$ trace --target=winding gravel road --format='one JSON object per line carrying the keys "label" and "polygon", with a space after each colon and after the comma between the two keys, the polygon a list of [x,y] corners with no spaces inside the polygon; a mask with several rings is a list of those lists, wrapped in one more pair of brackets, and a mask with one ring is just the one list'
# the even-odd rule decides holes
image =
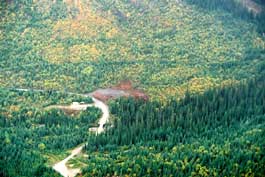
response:
{"label": "winding gravel road", "polygon": [[[66,166],[66,164],[69,160],[73,158],[81,152],[85,145],[84,143],[83,145],[79,146],[72,150],[70,155],[61,161],[55,164],[52,168],[63,176],[66,177],[73,177],[82,171],[79,168],[75,169],[70,169],[70,168]],[[96,127],[92,129],[97,132],[96,133],[96,134],[100,134],[100,133],[104,132],[104,125],[108,122],[109,118],[110,115],[108,106],[103,102],[95,98],[89,94],[81,94],[69,92],[65,92],[72,95],[77,95],[87,97],[92,97],[92,99],[94,102],[94,103],[87,106],[94,106],[102,110],[102,115],[99,121],[99,127]],[[11,89],[13,90],[27,92],[31,91],[36,92],[45,92],[45,90],[26,89],[22,89],[14,88],[16,89]]]}
{"label": "winding gravel road", "polygon": [[[84,146],[85,145],[82,145],[73,149],[71,153],[68,157],[61,161],[57,163],[53,166],[53,169],[65,177],[73,177],[77,175],[81,170],[79,169],[71,169],[66,166],[66,163],[75,156],[81,152]],[[101,109],[102,113],[102,115],[99,121],[99,127],[97,127],[96,132],[98,134],[102,133],[104,130],[104,126],[108,120],[109,118],[109,109],[107,105],[101,101],[93,97],[92,98],[94,102],[93,106],[97,107],[97,108]]]}

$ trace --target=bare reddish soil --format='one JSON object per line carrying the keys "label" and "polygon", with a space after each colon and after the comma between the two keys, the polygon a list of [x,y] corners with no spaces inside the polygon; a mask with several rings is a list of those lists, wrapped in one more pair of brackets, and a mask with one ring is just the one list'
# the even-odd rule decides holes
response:
{"label": "bare reddish soil", "polygon": [[99,89],[92,93],[93,97],[105,102],[111,99],[115,99],[121,97],[132,97],[136,99],[142,99],[146,101],[149,99],[148,97],[142,90],[134,88],[132,82],[130,81],[121,81],[119,84],[110,88],[103,89]]}
{"label": "bare reddish soil", "polygon": [[108,101],[110,99],[115,98],[113,96],[104,94],[100,92],[96,91],[92,94],[94,96],[92,97],[96,97],[95,98],[104,102]]}

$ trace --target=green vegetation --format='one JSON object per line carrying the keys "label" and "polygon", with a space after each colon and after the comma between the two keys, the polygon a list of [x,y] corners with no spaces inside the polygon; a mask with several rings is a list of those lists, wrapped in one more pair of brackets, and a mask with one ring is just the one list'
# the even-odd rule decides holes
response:
{"label": "green vegetation", "polygon": [[[257,31],[264,34],[265,32],[265,6],[265,1],[259,0],[184,0],[191,4],[194,4],[199,6],[208,10],[217,10],[219,9],[224,10],[232,14],[236,17],[242,18],[242,19],[254,22],[257,26]],[[256,6],[255,2],[256,3],[258,4]]]}
{"label": "green vegetation", "polygon": [[[64,158],[71,149],[87,141],[86,150],[88,157],[82,155],[70,161],[74,167],[83,167],[82,176],[89,176],[264,176],[265,170],[265,84],[264,80],[265,72],[265,13],[264,0],[93,0],[0,0],[0,176],[60,176],[50,168],[55,163]],[[106,132],[97,136],[88,132],[88,128],[96,126],[101,113],[97,108],[91,107],[81,112],[64,109],[51,109],[53,105],[68,105],[74,101],[92,103],[92,99],[74,93],[88,93],[98,88],[110,87],[124,80],[130,80],[136,88],[142,89],[151,99],[146,102],[140,100],[126,99],[112,100],[108,103],[111,110],[111,121],[106,126]],[[17,89],[33,89],[24,93]]]}
{"label": "green vegetation", "polygon": [[101,116],[101,112],[96,107],[90,107],[85,111],[74,117],[68,116],[59,110],[51,109],[45,109],[47,105],[67,102],[77,96],[55,93],[33,92],[27,92],[9,91],[5,89],[0,89],[0,172],[1,176],[60,176],[52,171],[49,165],[53,165],[54,159],[65,158],[65,150],[76,146],[84,142],[89,135],[88,131],[89,125],[99,118]]}
{"label": "green vegetation", "polygon": [[97,122],[99,117],[101,116],[101,113],[98,108],[94,107],[89,107],[85,110],[87,111],[83,111],[79,114],[79,118],[82,123],[86,124],[93,123]]}
{"label": "green vegetation", "polygon": [[185,98],[177,102],[172,100],[165,106],[157,102],[150,102],[136,101],[132,99],[122,99],[111,104],[111,111],[116,117],[113,128],[109,130],[104,134],[94,137],[89,137],[87,149],[89,156],[87,160],[88,167],[84,168],[84,176],[199,176],[264,176],[265,154],[264,148],[265,144],[264,138],[265,132],[265,83],[263,77],[259,80],[253,80],[235,86],[231,85],[220,89],[212,89],[199,96],[195,95],[186,94]]}
{"label": "green vegetation", "polygon": [[69,91],[87,93],[97,88],[110,86],[124,79],[132,80],[136,86],[144,89],[152,100],[165,100],[172,96],[182,99],[188,87],[192,93],[201,93],[210,88],[237,82],[251,78],[261,73],[260,66],[264,64],[264,57],[265,41],[264,36],[256,32],[258,25],[253,21],[241,20],[229,12],[223,11],[210,11],[202,9],[184,2],[178,3],[174,0],[166,1],[145,1],[134,0],[109,2],[105,0],[99,1],[80,1],[76,4],[70,2],[64,3],[60,1],[51,2],[45,1],[31,3],[30,1],[14,1],[5,5],[1,3],[1,25],[0,46],[0,85],[7,87],[36,88],[50,90]]}
{"label": "green vegetation", "polygon": [[87,161],[86,161],[88,156],[83,154],[80,154],[74,158],[70,160],[69,161],[67,165],[69,164],[72,165],[72,168],[82,168],[88,166]]}

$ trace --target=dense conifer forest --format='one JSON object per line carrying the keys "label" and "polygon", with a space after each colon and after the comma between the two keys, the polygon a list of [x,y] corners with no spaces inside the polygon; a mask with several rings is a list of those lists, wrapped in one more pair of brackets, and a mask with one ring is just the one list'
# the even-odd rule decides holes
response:
{"label": "dense conifer forest", "polygon": [[[58,176],[50,167],[48,169],[49,164],[55,160],[66,153],[65,151],[84,142],[89,135],[87,131],[91,123],[95,123],[102,113],[99,110],[93,107],[89,108],[85,111],[75,116],[66,115],[64,112],[54,109],[44,109],[49,105],[56,103],[66,104],[74,100],[80,100],[81,98],[74,96],[70,96],[66,94],[52,93],[42,93],[9,91],[5,89],[0,89],[0,162],[0,172],[1,176],[53,176],[51,175]],[[87,103],[92,100],[86,99]],[[58,157],[52,157],[56,154]]]}
{"label": "dense conifer forest", "polygon": [[207,91],[201,95],[191,95],[187,92],[185,98],[179,101],[172,100],[166,105],[156,102],[135,101],[134,99],[121,99],[111,104],[111,112],[116,118],[114,122],[114,127],[102,135],[89,138],[87,147],[88,155],[92,153],[86,161],[89,165],[84,170],[85,176],[131,176],[263,176],[265,173],[264,164],[265,166],[265,143],[264,139],[265,133],[265,84],[264,77],[235,85],[230,85],[220,89],[214,89]]}
{"label": "dense conifer forest", "polygon": [[[0,177],[62,176],[55,170],[54,165],[70,156],[76,147],[82,147],[79,153],[65,164],[69,169],[80,168],[78,176],[138,176],[241,176],[263,177],[265,173],[265,35],[265,1],[259,0],[82,0],[0,0]],[[95,102],[92,92],[101,88],[114,88],[122,81],[130,81],[134,87],[147,95],[149,99],[144,100],[126,97]],[[93,132],[93,128],[100,126],[100,122],[107,112],[108,122],[103,126],[104,130],[101,134]],[[86,109],[72,110],[73,106],[89,104]],[[100,104],[110,109],[105,110],[96,103]]]}

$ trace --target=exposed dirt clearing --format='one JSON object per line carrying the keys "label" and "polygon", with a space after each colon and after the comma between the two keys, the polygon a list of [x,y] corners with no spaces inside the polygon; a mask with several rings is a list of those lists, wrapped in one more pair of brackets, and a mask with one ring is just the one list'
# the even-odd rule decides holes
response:
{"label": "exposed dirt clearing", "polygon": [[89,107],[91,107],[95,105],[93,104],[82,104],[81,102],[81,104],[77,102],[73,102],[70,106],[56,105],[49,106],[45,109],[59,109],[66,113],[68,115],[77,115],[80,111],[84,111],[85,110]]}
{"label": "exposed dirt clearing", "polygon": [[131,81],[122,81],[121,83],[117,85],[110,88],[103,89],[99,89],[91,93],[92,96],[100,100],[105,102],[109,100],[110,99],[115,99],[121,97],[130,97],[130,96],[135,98],[138,99],[148,100],[148,96],[142,91],[133,87],[133,85]]}

